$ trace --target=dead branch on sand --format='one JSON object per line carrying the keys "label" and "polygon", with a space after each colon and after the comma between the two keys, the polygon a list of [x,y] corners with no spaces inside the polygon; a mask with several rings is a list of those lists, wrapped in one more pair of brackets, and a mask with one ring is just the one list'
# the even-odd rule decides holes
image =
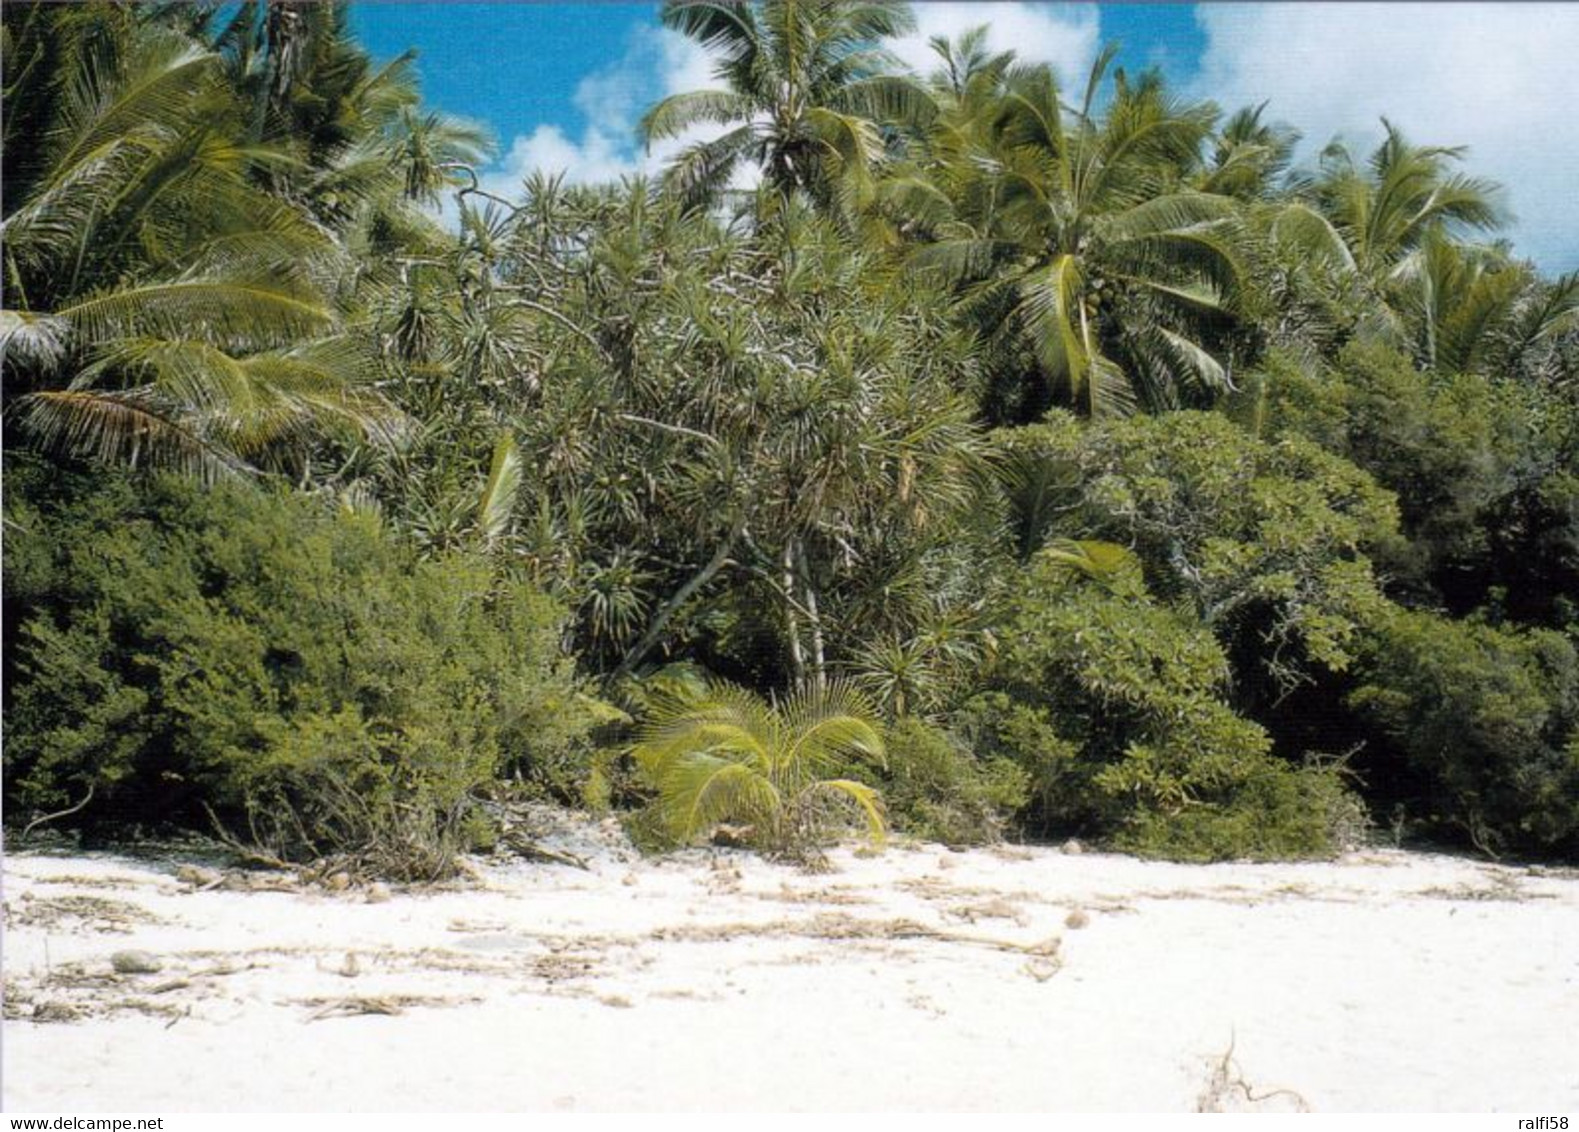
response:
{"label": "dead branch on sand", "polygon": [[1196,1111],[1200,1113],[1227,1113],[1226,1102],[1236,1093],[1242,1093],[1247,1103],[1257,1105],[1277,1097],[1288,1098],[1297,1112],[1311,1112],[1311,1106],[1297,1091],[1281,1088],[1257,1093],[1245,1078],[1233,1055],[1236,1047],[1236,1035],[1231,1035],[1229,1046],[1215,1064],[1205,1087],[1197,1100]]}

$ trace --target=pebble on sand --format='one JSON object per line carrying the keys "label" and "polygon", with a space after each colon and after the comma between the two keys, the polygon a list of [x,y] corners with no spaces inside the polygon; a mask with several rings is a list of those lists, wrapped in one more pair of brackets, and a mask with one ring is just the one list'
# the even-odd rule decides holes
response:
{"label": "pebble on sand", "polygon": [[157,957],[147,951],[135,950],[122,950],[114,953],[110,959],[113,970],[120,974],[150,974],[159,972],[164,966]]}

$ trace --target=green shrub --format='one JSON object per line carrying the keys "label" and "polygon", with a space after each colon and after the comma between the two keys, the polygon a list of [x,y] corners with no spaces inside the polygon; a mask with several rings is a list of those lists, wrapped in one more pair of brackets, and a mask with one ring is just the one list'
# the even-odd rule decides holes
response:
{"label": "green shrub", "polygon": [[1298,768],[1271,759],[1237,783],[1231,803],[1190,807],[1177,813],[1159,809],[1140,810],[1114,838],[1115,847],[1143,856],[1189,861],[1210,861],[1229,857],[1269,860],[1321,857],[1361,842],[1370,824],[1364,807],[1335,769],[1311,767]]}
{"label": "green shrub", "polygon": [[1264,443],[1217,413],[1179,412],[1087,426],[1056,412],[1044,424],[1000,434],[1021,490],[1011,492],[1013,537],[1027,551],[1047,546],[1055,536],[1106,540],[1134,551],[1153,595],[1191,613],[1235,658],[1240,696],[1265,682],[1268,700],[1309,678],[1311,670],[1344,671],[1353,659],[1356,637],[1382,600],[1366,551],[1394,539],[1397,518],[1394,500],[1357,467],[1295,435]]}
{"label": "green shrub", "polygon": [[1025,775],[1025,804],[1022,817],[1045,828],[1076,823],[1089,791],[1087,767],[1079,761],[1081,745],[1060,733],[1045,699],[1035,704],[1000,691],[988,691],[971,698],[950,720],[950,729],[984,763],[1007,763],[1019,767]]}
{"label": "green shrub", "polygon": [[890,821],[897,829],[923,839],[954,845],[982,844],[999,839],[1006,824],[1028,803],[1029,774],[1019,763],[1000,755],[979,759],[955,736],[911,716],[889,726],[886,733],[887,771],[873,781],[880,784]]}
{"label": "green shrub", "polygon": [[1314,855],[1334,849],[1342,788],[1332,772],[1296,768],[1270,755],[1271,740],[1260,726],[1235,714],[1222,698],[1229,676],[1228,662],[1212,633],[1188,613],[1155,602],[1133,572],[1114,573],[1106,580],[1071,573],[1067,554],[1043,555],[1029,568],[1000,633],[1001,649],[991,677],[994,694],[972,703],[965,732],[988,740],[992,749],[1013,753],[1031,774],[1046,828],[1092,832],[1136,852],[1193,859]]}
{"label": "green shrub", "polygon": [[575,758],[594,713],[559,646],[560,609],[534,590],[499,578],[484,559],[459,555],[422,562],[367,516],[332,511],[313,499],[235,486],[206,491],[174,479],[143,484],[117,479],[55,499],[27,474],[8,477],[7,603],[17,627],[7,661],[6,795],[10,814],[51,810],[94,790],[93,803],[76,816],[87,825],[206,826],[207,812],[281,856],[354,854],[378,871],[416,876],[441,873],[468,836],[475,792],[508,771],[529,777]]}
{"label": "green shrub", "polygon": [[1396,610],[1377,625],[1362,684],[1352,696],[1355,705],[1376,720],[1393,742],[1404,772],[1423,778],[1424,796],[1417,802],[1423,814],[1485,850],[1579,856],[1579,662],[1573,642],[1551,630],[1524,630],[1472,621],[1455,621],[1430,613]]}
{"label": "green shrub", "polygon": [[1239,413],[1269,437],[1302,436],[1356,464],[1397,495],[1403,539],[1377,545],[1377,558],[1398,596],[1463,613],[1496,599],[1514,616],[1558,627],[1575,614],[1574,594],[1579,592],[1579,480],[1576,469],[1576,405],[1573,398],[1542,384],[1419,370],[1405,353],[1377,345],[1354,343],[1327,367],[1317,367],[1277,354],[1248,378]]}

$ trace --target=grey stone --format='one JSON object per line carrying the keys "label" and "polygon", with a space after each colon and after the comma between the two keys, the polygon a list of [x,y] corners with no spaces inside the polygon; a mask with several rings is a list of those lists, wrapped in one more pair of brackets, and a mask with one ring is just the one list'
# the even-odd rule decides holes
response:
{"label": "grey stone", "polygon": [[112,968],[119,974],[150,974],[159,972],[164,966],[156,956],[146,951],[136,950],[122,950],[114,953],[110,959]]}

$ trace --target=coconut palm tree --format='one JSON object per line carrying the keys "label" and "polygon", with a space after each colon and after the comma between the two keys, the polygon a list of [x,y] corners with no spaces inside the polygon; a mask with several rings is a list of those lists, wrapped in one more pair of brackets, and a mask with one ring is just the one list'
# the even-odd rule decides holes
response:
{"label": "coconut palm tree", "polygon": [[1452,171],[1465,155],[1463,147],[1414,146],[1395,124],[1383,119],[1385,137],[1361,163],[1338,141],[1324,151],[1320,170],[1280,206],[1285,216],[1283,233],[1297,235],[1292,244],[1303,260],[1305,274],[1322,273],[1351,292],[1347,307],[1365,312],[1354,320],[1354,330],[1407,349],[1421,366],[1457,371],[1485,370],[1488,365],[1511,366],[1572,324],[1573,284],[1563,280],[1544,288],[1531,270],[1513,260],[1505,247],[1477,241],[1498,229],[1506,220],[1497,183]]}
{"label": "coconut palm tree", "polygon": [[247,109],[249,138],[287,150],[296,160],[266,171],[268,183],[307,203],[314,216],[340,231],[370,204],[386,211],[399,199],[436,205],[440,192],[466,184],[465,168],[477,165],[491,148],[491,140],[479,126],[437,112],[420,113],[414,51],[409,50],[378,69],[352,36],[345,5],[331,0],[251,0],[236,7],[228,22],[213,36],[211,47],[223,56],[230,83]]}
{"label": "coconut palm tree", "polygon": [[664,25],[699,41],[715,58],[719,88],[679,93],[660,101],[643,118],[639,128],[646,143],[679,136],[701,124],[727,128],[720,136],[693,144],[678,156],[669,170],[669,182],[691,204],[713,199],[743,162],[756,163],[768,185],[784,196],[802,193],[849,216],[870,194],[875,168],[886,152],[883,126],[896,122],[920,123],[930,116],[931,104],[920,84],[894,73],[899,65],[878,43],[914,26],[907,6],[897,0],[760,0],[667,0],[660,16]]}
{"label": "coconut palm tree", "polygon": [[886,830],[879,797],[872,787],[837,774],[854,759],[883,763],[884,747],[872,705],[856,690],[837,683],[778,701],[767,701],[746,690],[726,683],[669,681],[652,696],[634,753],[637,764],[658,792],[654,809],[664,828],[677,842],[688,843],[724,822],[749,825],[753,840],[767,848],[781,851],[810,848],[840,811],[859,814],[873,840],[880,843]]}
{"label": "coconut palm tree", "polygon": [[1229,117],[1212,138],[1210,159],[1197,186],[1202,190],[1249,200],[1264,199],[1277,193],[1290,168],[1300,134],[1289,126],[1263,120],[1267,103],[1244,107]]}
{"label": "coconut palm tree", "polygon": [[1323,152],[1321,169],[1313,187],[1315,200],[1345,240],[1357,269],[1370,279],[1381,279],[1436,232],[1451,236],[1490,232],[1507,219],[1497,199],[1500,188],[1493,182],[1449,171],[1467,152],[1461,147],[1414,146],[1395,125],[1383,118],[1385,137],[1361,165],[1344,144],[1334,142]]}
{"label": "coconut palm tree", "polygon": [[[341,317],[322,292],[340,252],[330,235],[301,208],[265,189],[258,174],[291,161],[279,148],[250,144],[220,56],[178,29],[116,9],[7,9],[8,47],[18,66],[8,69],[6,101],[29,106],[29,145],[8,129],[3,261],[9,309],[0,314],[0,357],[6,361],[6,395],[31,440],[57,452],[135,464],[164,463],[214,476],[268,462],[313,426],[332,420],[365,432],[389,428],[396,415],[370,385],[371,355],[341,331]],[[13,172],[9,157],[23,151],[29,156]]]}
{"label": "coconut palm tree", "polygon": [[991,335],[1019,342],[1049,388],[1093,415],[1129,412],[1139,403],[1167,405],[1184,390],[1215,391],[1229,385],[1229,369],[1212,348],[1213,335],[1232,325],[1235,298],[1247,275],[1232,238],[1238,209],[1234,199],[1189,186],[1216,111],[1210,104],[1182,103],[1170,96],[1154,74],[1133,82],[1117,72],[1112,100],[1099,117],[1094,106],[1114,53],[1110,46],[1093,65],[1079,111],[1070,112],[1048,67],[992,68],[1002,74],[991,116],[973,110],[963,125],[946,111],[916,165],[902,175],[888,201],[908,214],[904,222],[923,239],[911,262],[959,284],[966,311]]}
{"label": "coconut palm tree", "polygon": [[1457,244],[1436,230],[1390,274],[1387,291],[1392,308],[1398,313],[1401,331],[1419,367],[1446,373],[1510,374],[1558,335],[1579,327],[1579,272],[1546,283],[1526,265],[1513,259],[1501,248]]}

